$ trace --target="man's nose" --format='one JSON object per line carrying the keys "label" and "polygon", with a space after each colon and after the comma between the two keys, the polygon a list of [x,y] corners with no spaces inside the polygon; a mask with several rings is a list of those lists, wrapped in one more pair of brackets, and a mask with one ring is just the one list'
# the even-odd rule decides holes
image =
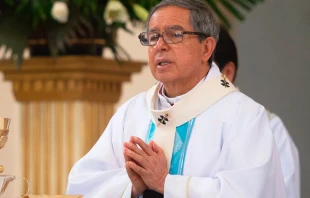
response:
{"label": "man's nose", "polygon": [[160,36],[155,46],[156,49],[159,50],[167,50],[169,46],[164,40],[162,36]]}

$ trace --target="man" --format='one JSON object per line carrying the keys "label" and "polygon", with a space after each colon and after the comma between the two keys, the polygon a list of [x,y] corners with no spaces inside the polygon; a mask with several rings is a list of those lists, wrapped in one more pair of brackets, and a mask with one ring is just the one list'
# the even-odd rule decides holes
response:
{"label": "man", "polygon": [[286,198],[284,182],[279,157],[269,124],[268,118],[264,108],[237,90],[220,72],[217,66],[212,63],[212,56],[218,37],[219,27],[216,18],[206,5],[199,0],[164,0],[152,9],[149,15],[147,25],[147,32],[141,33],[139,37],[141,44],[148,46],[149,63],[152,74],[159,82],[147,92],[135,96],[118,109],[101,137],[89,153],[76,163],[70,173],[67,190],[67,194],[82,194],[86,197],[137,197],[141,195],[145,198],[152,197],[192,197],[196,198],[215,197],[264,197]]}
{"label": "man", "polygon": [[[280,118],[275,114],[271,113],[267,111],[270,123],[271,128],[276,142],[279,153],[282,169],[283,174],[286,188],[287,197],[292,198],[300,198],[300,181],[299,162],[299,158],[298,151],[286,128]],[[234,82],[237,73],[238,65],[238,61],[237,50],[234,42],[227,30],[223,27],[221,27],[219,35],[219,39],[214,53],[214,61],[218,66],[222,73],[232,82]]]}

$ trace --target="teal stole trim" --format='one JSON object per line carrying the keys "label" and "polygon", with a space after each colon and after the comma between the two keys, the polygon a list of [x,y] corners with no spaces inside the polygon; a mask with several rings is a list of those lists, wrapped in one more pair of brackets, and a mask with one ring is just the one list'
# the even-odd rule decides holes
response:
{"label": "teal stole trim", "polygon": [[[182,175],[183,173],[185,157],[186,157],[186,153],[189,141],[195,121],[195,118],[185,123],[184,124],[177,127],[174,141],[174,145],[173,150],[170,166],[169,174],[176,175]],[[149,127],[148,134],[146,140],[148,144],[153,138],[155,131],[156,127],[154,123],[151,121]]]}

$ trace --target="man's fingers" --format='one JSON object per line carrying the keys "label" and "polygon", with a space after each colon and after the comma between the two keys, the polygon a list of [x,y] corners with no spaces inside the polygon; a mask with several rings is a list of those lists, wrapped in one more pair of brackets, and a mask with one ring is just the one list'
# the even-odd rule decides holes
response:
{"label": "man's fingers", "polygon": [[139,166],[133,162],[132,161],[125,163],[128,164],[128,165],[131,169],[137,173],[142,176],[145,175],[146,171],[143,167]]}
{"label": "man's fingers", "polygon": [[124,149],[124,154],[123,152],[124,156],[125,162],[132,160],[131,159],[127,154],[127,150],[129,149],[125,148]]}
{"label": "man's fingers", "polygon": [[141,178],[140,177],[131,167],[130,167],[128,163],[130,162],[126,162],[125,166],[128,176],[130,179],[130,180],[134,182],[135,181]]}
{"label": "man's fingers", "polygon": [[129,149],[127,149],[126,152],[125,156],[126,155],[133,160],[129,160],[135,162],[136,162],[136,164],[140,165],[144,167],[145,167],[147,162],[146,158],[136,153]]}
{"label": "man's fingers", "polygon": [[129,166],[128,162],[126,162],[125,165],[125,167],[129,177],[131,177],[132,176],[134,172]]}
{"label": "man's fingers", "polygon": [[140,166],[141,166],[141,164],[129,156],[128,154],[130,150],[126,148],[124,150],[124,154],[125,162],[127,162],[131,161]]}
{"label": "man's fingers", "polygon": [[131,142],[125,142],[125,144],[124,144],[126,148],[127,148],[142,156],[146,157],[147,155],[144,151],[140,149],[137,145]]}
{"label": "man's fingers", "polygon": [[140,138],[136,137],[132,136],[134,137],[131,137],[131,142],[132,142],[139,145],[142,150],[148,155],[150,156],[154,155],[154,153],[152,149],[142,140]]}
{"label": "man's fingers", "polygon": [[150,144],[152,146],[150,146],[155,153],[160,154],[164,154],[164,152],[162,148],[157,145],[154,141],[151,141]]}

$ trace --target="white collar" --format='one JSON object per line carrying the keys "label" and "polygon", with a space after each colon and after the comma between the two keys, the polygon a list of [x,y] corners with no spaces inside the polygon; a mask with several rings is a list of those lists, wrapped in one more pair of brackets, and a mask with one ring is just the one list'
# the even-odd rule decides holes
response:
{"label": "white collar", "polygon": [[182,97],[190,92],[195,88],[200,85],[204,82],[209,80],[213,78],[214,77],[218,76],[219,71],[220,71],[217,65],[216,65],[213,61],[210,69],[207,75],[192,89],[188,92],[184,94],[173,98],[169,98],[165,93],[163,84],[161,82],[161,87],[158,93],[158,97],[159,101],[158,102],[158,106],[155,108],[158,109],[164,109],[168,108],[173,104],[177,103]]}

